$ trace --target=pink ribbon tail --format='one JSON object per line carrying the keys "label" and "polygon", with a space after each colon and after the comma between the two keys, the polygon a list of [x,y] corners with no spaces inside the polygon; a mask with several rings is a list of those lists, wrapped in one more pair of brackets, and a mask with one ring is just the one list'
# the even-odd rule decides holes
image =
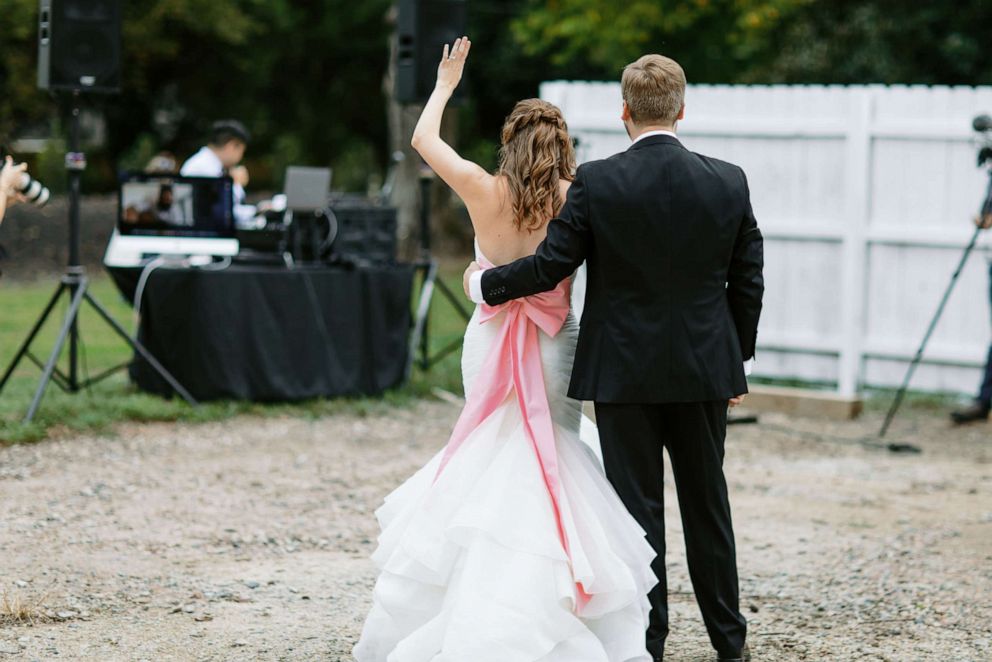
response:
{"label": "pink ribbon tail", "polygon": [[[468,437],[514,392],[520,409],[526,434],[535,452],[552,505],[560,541],[571,564],[572,560],[568,538],[563,523],[560,502],[561,487],[553,421],[544,380],[538,329],[554,337],[561,328],[568,314],[570,283],[565,281],[551,292],[507,303],[497,307],[482,306],[480,320],[483,324],[505,310],[505,317],[497,339],[485,361],[446,447],[435,477],[435,482],[455,453]],[[576,581],[576,614],[592,599],[580,581]]]}

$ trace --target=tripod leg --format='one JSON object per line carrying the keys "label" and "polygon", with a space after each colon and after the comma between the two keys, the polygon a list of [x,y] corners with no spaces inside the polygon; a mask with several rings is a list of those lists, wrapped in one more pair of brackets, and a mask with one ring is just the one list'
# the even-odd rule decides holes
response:
{"label": "tripod leg", "polygon": [[884,437],[902,403],[916,368],[921,360],[923,347],[922,346],[911,363],[904,378],[904,380],[892,403],[888,411],[882,427],[879,433],[879,438]]}
{"label": "tripod leg", "polygon": [[[429,308],[423,322],[423,331],[420,340],[420,362],[423,370],[428,370],[430,366],[430,327]],[[433,299],[433,291],[431,295]]]}
{"label": "tripod leg", "polygon": [[194,407],[199,404],[193,397],[158,361],[139,341],[129,335],[126,331],[93,296],[84,291],[85,298],[108,324],[112,327],[123,340],[146,361],[150,364],[155,371],[168,383],[171,388],[189,404]]}
{"label": "tripod leg", "polygon": [[423,370],[428,370],[430,366],[429,354],[430,350],[430,313],[437,281],[438,266],[433,260],[425,274],[425,278],[423,286],[423,299],[421,303],[421,331],[419,339],[420,365]]}
{"label": "tripod leg", "polygon": [[[72,320],[70,327],[68,339],[69,349],[69,373],[67,382],[69,386],[69,390],[74,393],[79,391],[78,368],[79,331],[78,324],[78,316]],[[81,289],[85,292],[87,288],[87,282],[84,275],[78,283],[68,285],[69,289],[73,294],[73,298],[75,298],[77,289]]]}
{"label": "tripod leg", "polygon": [[[411,373],[413,364],[415,363],[418,350],[423,352],[424,340],[427,336],[427,320],[430,310],[433,294],[436,265],[432,262],[423,266],[423,278],[413,331],[411,335],[408,353],[408,362],[406,370],[407,378]],[[426,360],[426,353],[421,358],[421,366]]]}
{"label": "tripod leg", "polygon": [[922,359],[925,349],[943,313],[945,307],[970,255],[976,244],[982,228],[977,227],[969,243],[965,249],[953,274],[950,282],[929,325],[919,348],[908,368],[901,386],[887,414],[878,437],[884,437],[896,414],[901,405],[912,378],[918,365]]}
{"label": "tripod leg", "polygon": [[78,287],[74,293],[66,316],[51,354],[45,366],[33,399],[23,422],[26,424],[31,422],[41,402],[43,396],[70,331],[76,320],[85,291],[84,287]]}
{"label": "tripod leg", "polygon": [[0,392],[2,392],[9,379],[21,360],[27,353],[33,341],[55,306],[65,287],[65,284],[60,284],[57,288],[54,294],[46,306],[9,366],[0,380]]}
{"label": "tripod leg", "polygon": [[466,321],[470,320],[473,314],[464,306],[462,297],[454,293],[452,289],[447,286],[442,279],[438,278],[436,282],[437,286],[453,306]]}

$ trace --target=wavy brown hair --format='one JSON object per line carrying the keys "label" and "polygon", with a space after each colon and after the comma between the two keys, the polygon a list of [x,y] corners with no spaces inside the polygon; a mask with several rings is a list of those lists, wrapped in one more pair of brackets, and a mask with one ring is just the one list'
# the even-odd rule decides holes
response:
{"label": "wavy brown hair", "polygon": [[559,108],[541,99],[528,99],[518,102],[506,120],[502,129],[498,173],[507,180],[516,228],[535,232],[560,211],[564,203],[560,190],[560,180],[573,181],[576,164],[575,153],[565,120]]}

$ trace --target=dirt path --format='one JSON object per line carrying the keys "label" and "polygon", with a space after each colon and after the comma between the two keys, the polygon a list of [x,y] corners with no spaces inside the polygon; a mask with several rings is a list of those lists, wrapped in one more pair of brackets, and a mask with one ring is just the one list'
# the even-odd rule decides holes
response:
{"label": "dirt path", "polygon": [[[375,572],[367,559],[378,531],[371,513],[384,495],[430,456],[444,441],[458,411],[444,403],[425,403],[386,417],[307,420],[247,419],[197,426],[127,426],[111,438],[75,438],[0,449],[0,604],[43,600],[33,611],[45,621],[22,626],[0,619],[0,660],[348,660],[369,602]],[[765,415],[760,425],[733,427],[726,460],[738,539],[743,595],[756,660],[992,660],[992,427],[951,431],[942,419],[917,416],[900,421],[901,439],[920,444],[923,454],[902,456],[848,441],[877,428],[876,418],[840,425]],[[667,660],[710,660],[710,653],[685,571],[674,491],[669,490],[669,566],[673,625]]]}

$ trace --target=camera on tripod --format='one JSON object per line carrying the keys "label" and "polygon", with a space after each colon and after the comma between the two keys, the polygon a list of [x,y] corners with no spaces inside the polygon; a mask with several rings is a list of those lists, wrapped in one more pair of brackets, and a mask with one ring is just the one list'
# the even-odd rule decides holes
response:
{"label": "camera on tripod", "polygon": [[[25,171],[21,177],[20,183],[19,181],[14,189],[19,193],[29,202],[39,207],[43,207],[49,201],[50,195],[49,189],[40,182],[32,177]],[[0,171],[6,166],[6,158],[9,152],[5,146],[0,145]]]}
{"label": "camera on tripod", "polygon": [[[992,165],[989,165],[989,181],[984,200],[978,214],[975,218],[975,230],[962,255],[927,330],[921,344],[907,370],[904,380],[887,413],[879,433],[879,437],[884,437],[902,402],[916,368],[922,359],[924,351],[934,331],[952,292],[977,242],[980,233],[992,227]],[[978,168],[992,162],[992,117],[985,113],[974,118],[972,124],[974,131],[978,133],[979,151],[977,161]]]}
{"label": "camera on tripod", "polygon": [[992,118],[986,113],[973,118],[973,129],[979,133],[979,150],[977,159],[978,167],[982,167],[989,163],[989,184],[984,202],[976,222],[980,229],[988,229],[992,224]]}
{"label": "camera on tripod", "polygon": [[981,167],[992,160],[992,118],[987,113],[974,118],[973,123],[973,129],[980,134],[980,138],[981,144],[978,155],[978,166]]}

